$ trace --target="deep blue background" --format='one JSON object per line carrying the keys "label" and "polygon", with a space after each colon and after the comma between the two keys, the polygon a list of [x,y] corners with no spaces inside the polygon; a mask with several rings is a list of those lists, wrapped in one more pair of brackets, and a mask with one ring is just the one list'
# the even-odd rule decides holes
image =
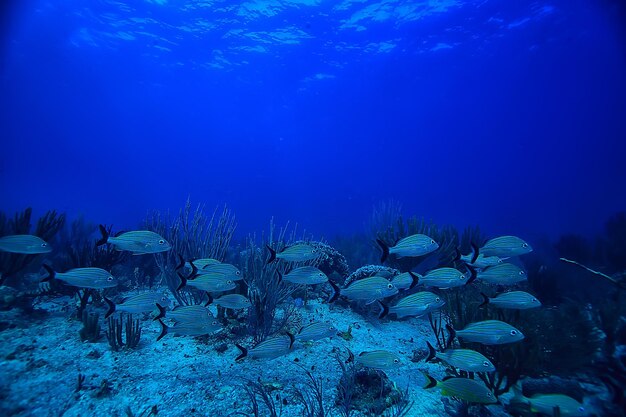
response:
{"label": "deep blue background", "polygon": [[[5,9],[0,87],[0,208],[8,212],[30,205],[40,212],[52,207],[124,228],[135,227],[150,209],[178,209],[188,196],[211,207],[225,203],[236,212],[240,234],[265,228],[269,217],[296,222],[317,236],[362,231],[375,203],[392,198],[402,202],[405,212],[460,226],[478,224],[490,234],[553,235],[567,231],[594,233],[613,212],[626,209],[626,46],[620,5],[616,2],[571,1],[541,2],[472,2],[404,24],[390,20],[369,25],[365,31],[338,29],[340,16],[328,5],[287,8],[277,16],[221,22],[216,29],[186,37],[165,27],[150,40],[122,41],[105,36],[115,32],[112,3],[73,0],[54,6],[44,1],[26,1]],[[230,26],[262,34],[287,25],[310,35],[294,44],[264,44],[265,53],[227,54],[238,42],[224,35]],[[205,10],[180,11],[184,2],[134,2],[132,13],[164,22],[186,22],[195,17],[212,20]],[[388,53],[365,50],[363,44],[393,40],[396,47]],[[198,64],[223,52],[230,62],[221,69]],[[85,31],[99,34],[93,45],[86,40]],[[440,41],[452,48],[429,50]],[[162,46],[171,51],[156,54]]]}

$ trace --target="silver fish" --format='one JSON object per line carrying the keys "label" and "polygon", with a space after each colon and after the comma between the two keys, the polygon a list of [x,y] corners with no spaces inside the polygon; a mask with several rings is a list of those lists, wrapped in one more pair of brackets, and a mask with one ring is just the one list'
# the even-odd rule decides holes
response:
{"label": "silver fish", "polygon": [[433,239],[426,235],[420,234],[416,234],[404,238],[397,242],[395,246],[389,247],[386,243],[377,238],[377,242],[381,248],[383,253],[381,259],[381,263],[384,263],[389,254],[395,254],[398,258],[405,257],[414,257],[426,255],[438,249],[439,245]]}
{"label": "silver fish", "polygon": [[497,256],[485,256],[481,252],[473,263],[472,260],[475,254],[471,254],[459,256],[459,259],[463,262],[474,267],[475,268],[482,269],[500,264],[501,264],[508,258],[501,258]]}
{"label": "silver fish", "polygon": [[116,304],[105,297],[103,297],[109,308],[104,318],[110,317],[115,311],[120,311],[130,313],[137,313],[150,312],[157,309],[157,303],[161,305],[169,305],[170,301],[166,294],[155,292],[146,292],[134,295],[125,298],[121,303]]}
{"label": "silver fish", "polygon": [[75,268],[63,273],[56,272],[49,266],[44,264],[43,267],[48,272],[48,276],[42,279],[42,282],[50,281],[56,279],[64,282],[69,285],[82,288],[86,288],[99,289],[116,287],[118,283],[117,279],[110,274],[112,273],[100,268]]}
{"label": "silver fish", "polygon": [[442,396],[448,396],[455,397],[464,401],[472,403],[492,404],[497,403],[497,400],[492,392],[483,383],[473,379],[457,377],[453,377],[442,381],[437,381],[432,378],[428,374],[424,374],[428,381],[424,388],[428,389],[435,387],[440,388]]}
{"label": "silver fish", "polygon": [[[196,259],[192,261],[195,266],[200,270],[204,268],[209,265],[221,264],[222,263],[218,260],[211,258],[199,258],[201,259]],[[187,262],[185,265],[191,268],[191,262]]]}
{"label": "silver fish", "polygon": [[207,265],[201,269],[198,269],[197,272],[199,275],[214,274],[219,274],[224,275],[226,279],[229,279],[235,281],[242,280],[243,277],[239,269],[233,265],[225,263],[221,263],[217,264],[213,264]]}
{"label": "silver fish", "polygon": [[523,255],[532,252],[532,247],[525,241],[515,236],[500,236],[486,242],[484,246],[478,251],[485,256],[510,257]]}
{"label": "silver fish", "polygon": [[313,285],[328,282],[328,277],[322,271],[315,267],[311,266],[304,266],[302,267],[296,268],[281,277],[284,281],[289,282],[294,284],[305,285]]}
{"label": "silver fish", "polygon": [[417,285],[422,277],[419,274],[408,271],[410,272],[405,272],[397,275],[392,278],[391,283],[400,291],[402,290],[411,289]]}
{"label": "silver fish", "polygon": [[363,300],[368,302],[368,303],[397,294],[398,292],[397,288],[385,278],[374,276],[355,281],[346,288],[340,289],[331,281],[330,282],[334,292],[329,302],[333,302],[341,295],[346,297],[351,300]]}
{"label": "silver fish", "polygon": [[456,331],[448,325],[445,327],[450,331],[452,339],[455,335],[468,342],[474,342],[489,345],[496,345],[519,342],[524,339],[523,333],[514,327],[504,322],[497,320],[487,320],[479,322],[471,323],[462,330]]}
{"label": "silver fish", "polygon": [[52,252],[52,249],[49,244],[39,237],[31,235],[9,235],[7,236],[0,237],[0,251],[24,254],[40,254]]}
{"label": "silver fish", "polygon": [[496,369],[492,362],[486,357],[480,353],[470,349],[448,349],[442,352],[436,352],[433,346],[428,342],[429,355],[425,361],[428,362],[438,359],[456,368],[469,372],[494,372]]}
{"label": "silver fish", "polygon": [[523,310],[526,309],[536,308],[541,306],[541,302],[534,296],[524,291],[512,291],[510,292],[502,293],[493,298],[489,297],[483,293],[480,294],[483,296],[484,302],[480,305],[483,306],[489,304],[499,308]]}
{"label": "silver fish", "polygon": [[303,341],[314,341],[337,335],[338,330],[332,325],[327,323],[319,322],[315,322],[301,328],[297,335],[295,336],[296,340]]}
{"label": "silver fish", "polygon": [[581,403],[566,395],[562,394],[536,394],[531,397],[525,397],[518,386],[513,386],[513,396],[512,401],[521,402],[530,405],[530,412],[550,416],[555,415],[554,410],[558,408],[560,416],[567,417],[573,417],[586,416],[590,414]]}
{"label": "silver fish", "polygon": [[438,268],[430,271],[420,279],[420,284],[430,287],[440,288],[444,289],[462,286],[470,283],[476,278],[472,275],[471,271],[464,273],[454,268],[446,267]]}
{"label": "silver fish", "polygon": [[207,334],[211,334],[220,331],[224,328],[218,320],[204,320],[196,322],[176,322],[172,327],[165,325],[160,319],[159,322],[162,328],[161,332],[157,339],[157,341],[163,338],[166,334],[171,333],[188,336],[199,336]]}
{"label": "silver fish", "polygon": [[187,322],[196,323],[202,321],[212,321],[214,317],[210,310],[203,305],[199,305],[177,306],[167,313],[165,307],[159,303],[156,304],[160,312],[153,320],[157,320],[166,317],[177,322]]}
{"label": "silver fish", "polygon": [[503,263],[485,269],[477,274],[477,279],[491,284],[508,285],[514,284],[523,281],[527,280],[527,275],[525,271],[514,264],[510,263]]}
{"label": "silver fish", "polygon": [[412,294],[399,300],[394,306],[388,307],[383,303],[379,301],[382,310],[378,318],[382,318],[389,314],[396,314],[398,318],[401,318],[411,316],[421,316],[437,310],[442,307],[445,303],[439,296],[430,292],[425,291]]}
{"label": "silver fish", "polygon": [[125,251],[129,251],[136,255],[162,252],[169,251],[171,247],[170,243],[156,233],[144,230],[136,231],[126,232],[114,237],[109,236],[107,229],[101,225],[99,226],[102,237],[96,244],[98,246],[108,243],[113,245],[116,250]]}
{"label": "silver fish", "polygon": [[250,349],[247,349],[237,344],[236,345],[241,352],[239,356],[235,360],[237,361],[247,356],[251,358],[262,359],[271,359],[279,357],[289,353],[296,338],[288,332],[287,335],[282,335],[269,338]]}
{"label": "silver fish", "polygon": [[250,307],[251,303],[249,299],[244,296],[240,294],[229,294],[225,295],[213,300],[209,293],[209,299],[208,304],[214,304],[225,308],[232,309],[242,309]]}
{"label": "silver fish", "polygon": [[205,274],[199,275],[193,279],[185,278],[181,273],[177,273],[181,281],[179,287],[176,289],[179,291],[186,286],[194,287],[202,291],[211,292],[224,292],[236,288],[236,284],[230,279],[226,279],[226,276],[222,274]]}
{"label": "silver fish", "polygon": [[399,366],[401,363],[399,356],[392,352],[384,350],[376,350],[372,351],[361,352],[358,356],[354,358],[355,363],[359,363],[366,367],[383,371],[390,370]]}
{"label": "silver fish", "polygon": [[270,256],[267,263],[271,263],[276,259],[281,259],[288,262],[301,262],[316,259],[321,256],[321,252],[316,248],[307,244],[297,244],[285,248],[279,253],[266,244],[266,246],[270,253]]}

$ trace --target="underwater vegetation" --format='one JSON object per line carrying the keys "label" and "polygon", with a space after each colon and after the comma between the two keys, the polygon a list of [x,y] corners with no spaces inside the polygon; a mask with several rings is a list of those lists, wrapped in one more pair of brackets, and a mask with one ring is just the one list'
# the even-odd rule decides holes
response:
{"label": "underwater vegetation", "polygon": [[[53,365],[35,356],[36,338],[28,344],[12,342],[31,326],[73,340],[80,356],[96,363],[110,361],[136,365],[98,377],[87,372],[71,370],[72,394],[61,407],[66,409],[106,399],[113,401],[111,407],[129,415],[156,415],[179,406],[189,413],[206,404],[230,404],[228,415],[277,416],[293,413],[306,416],[401,416],[429,414],[482,415],[623,415],[626,381],[626,331],[624,286],[626,217],[622,212],[608,220],[605,234],[591,241],[570,234],[553,243],[537,242],[532,245],[517,236],[484,237],[477,226],[460,231],[414,217],[405,222],[393,202],[374,211],[371,240],[361,244],[374,252],[367,262],[351,268],[346,259],[358,260],[363,248],[342,254],[331,242],[319,241],[288,224],[278,228],[272,220],[265,232],[234,242],[235,217],[227,208],[208,212],[188,201],[175,217],[152,212],[137,230],[117,231],[111,226],[97,226],[79,218],[68,223],[64,215],[51,210],[31,229],[31,209],[11,216],[1,214],[0,257],[4,280],[0,290],[0,334],[4,338],[4,362],[26,361],[30,373]],[[126,379],[152,372],[162,365],[143,358],[174,356],[201,380],[192,380],[175,360],[166,361],[186,392],[199,382],[209,388],[193,406],[169,398],[150,406],[136,398],[129,404],[115,403]],[[13,404],[14,391],[2,397],[2,415],[30,415],[26,406]],[[341,247],[345,252],[359,240],[346,238]],[[66,347],[45,346],[60,356]]]}

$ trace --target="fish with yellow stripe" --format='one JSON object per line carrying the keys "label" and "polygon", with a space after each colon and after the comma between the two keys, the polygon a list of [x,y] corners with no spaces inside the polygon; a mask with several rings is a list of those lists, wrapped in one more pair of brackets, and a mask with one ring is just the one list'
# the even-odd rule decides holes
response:
{"label": "fish with yellow stripe", "polygon": [[238,361],[246,357],[249,357],[255,359],[273,359],[287,354],[292,348],[295,338],[290,332],[285,335],[282,335],[271,337],[259,343],[252,348],[248,349],[238,344],[234,345],[239,349],[241,353],[235,360]]}
{"label": "fish with yellow stripe", "polygon": [[425,255],[435,251],[440,247],[435,240],[428,236],[423,234],[415,234],[399,240],[394,246],[389,246],[387,243],[380,239],[376,239],[376,241],[382,250],[381,263],[384,263],[390,254],[394,254],[397,258],[408,257],[416,257]]}
{"label": "fish with yellow stripe", "polygon": [[496,370],[496,368],[490,360],[479,352],[469,349],[447,349],[442,352],[437,352],[433,346],[428,341],[427,343],[429,354],[425,362],[432,362],[436,360],[439,360],[455,368],[469,372],[492,372]]}
{"label": "fish with yellow stripe", "polygon": [[83,268],[75,268],[62,273],[54,271],[49,265],[44,264],[43,268],[47,271],[48,275],[42,279],[42,282],[57,280],[62,281],[66,284],[81,288],[100,289],[116,287],[118,284],[118,280],[112,276],[110,272],[100,268],[91,267]]}
{"label": "fish with yellow stripe", "polygon": [[32,235],[9,235],[7,236],[0,237],[0,251],[22,254],[40,254],[52,252],[51,246],[45,241],[39,237]]}
{"label": "fish with yellow stripe", "polygon": [[402,298],[394,305],[389,307],[378,299],[381,310],[379,318],[383,318],[389,314],[395,314],[399,318],[424,315],[437,310],[446,304],[441,298],[441,297],[431,292],[425,291],[421,291]]}
{"label": "fish with yellow stripe", "polygon": [[498,402],[493,392],[489,390],[485,384],[476,380],[472,379],[457,377],[448,377],[441,381],[437,381],[426,373],[422,372],[427,380],[424,389],[439,388],[442,396],[454,397],[470,403],[489,404],[494,404]]}
{"label": "fish with yellow stripe", "polygon": [[328,281],[331,285],[333,289],[333,293],[328,301],[332,303],[337,300],[340,295],[354,301],[365,301],[369,304],[379,299],[389,297],[398,293],[398,289],[389,281],[382,277],[375,276],[358,280],[351,283],[348,287],[340,289],[336,284],[331,281]]}

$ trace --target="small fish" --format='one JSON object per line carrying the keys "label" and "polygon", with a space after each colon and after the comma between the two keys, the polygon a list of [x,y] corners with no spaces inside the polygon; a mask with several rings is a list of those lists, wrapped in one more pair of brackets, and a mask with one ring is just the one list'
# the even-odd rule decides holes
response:
{"label": "small fish", "polygon": [[170,332],[177,335],[192,336],[199,336],[208,334],[212,334],[223,329],[223,327],[218,320],[213,320],[210,321],[206,320],[195,322],[178,322],[171,326],[166,326],[160,319],[159,322],[162,329],[160,334],[157,338],[157,342]]}
{"label": "small fish", "polygon": [[338,330],[332,325],[327,323],[319,322],[315,322],[301,328],[297,335],[295,336],[296,340],[303,341],[314,341],[337,335]]}
{"label": "small fish", "polygon": [[236,346],[242,353],[234,360],[239,361],[247,356],[251,358],[262,359],[273,359],[287,354],[291,349],[296,338],[288,332],[287,335],[282,335],[269,338],[250,349],[247,349],[237,344]]}
{"label": "small fish", "polygon": [[206,292],[224,292],[236,288],[236,284],[230,279],[226,279],[224,275],[220,274],[202,274],[193,279],[189,279],[180,273],[177,273],[181,281],[176,291],[179,291],[186,286],[190,286]]}
{"label": "small fish", "polygon": [[359,363],[366,367],[383,371],[390,370],[399,366],[401,363],[399,356],[392,352],[384,350],[375,350],[373,351],[366,351],[362,352],[356,357],[350,352],[349,362],[353,360],[357,363]]}
{"label": "small fish", "polygon": [[202,305],[175,306],[171,311],[167,312],[164,306],[157,302],[157,307],[160,313],[153,319],[156,320],[166,317],[177,322],[198,322],[204,320],[212,320],[214,317],[210,310],[206,307]]}
{"label": "small fish", "polygon": [[317,259],[321,254],[319,250],[312,246],[307,244],[297,244],[285,248],[280,252],[278,252],[267,245],[266,246],[270,253],[270,256],[267,262],[268,264],[272,262],[276,259],[281,259],[288,262],[302,262],[310,260]]}
{"label": "small fish", "polygon": [[420,278],[420,283],[426,286],[444,289],[467,285],[473,282],[477,277],[474,269],[468,266],[469,272],[464,273],[454,268],[446,267],[433,269]]}
{"label": "small fish", "polygon": [[495,396],[482,382],[472,379],[457,377],[451,377],[441,381],[437,381],[424,372],[424,375],[427,379],[427,384],[423,387],[426,389],[437,387],[441,390],[441,395],[446,396],[455,397],[464,401],[472,403],[491,404],[497,403]]}
{"label": "small fish", "polygon": [[133,295],[126,298],[119,304],[114,303],[106,297],[103,297],[109,308],[105,316],[105,319],[111,316],[116,311],[120,311],[130,313],[138,313],[154,311],[157,307],[157,303],[163,305],[169,305],[170,301],[166,294],[155,292],[145,292],[139,294]]}
{"label": "small fish", "polygon": [[406,272],[400,274],[393,277],[391,283],[400,291],[414,288],[418,284],[421,277],[420,275],[410,271]]}
{"label": "small fish", "polygon": [[322,271],[315,267],[311,266],[304,266],[291,270],[288,274],[282,275],[277,270],[278,278],[283,280],[294,284],[305,285],[312,285],[324,283],[328,281],[328,277]]}
{"label": "small fish", "polygon": [[116,287],[118,283],[117,279],[111,275],[111,273],[103,269],[90,267],[88,268],[75,268],[63,273],[56,272],[49,266],[44,263],[43,267],[49,275],[42,279],[42,283],[56,279],[64,282],[69,285],[82,288],[86,288],[99,289]]}
{"label": "small fish", "polygon": [[528,404],[532,413],[538,413],[550,416],[555,415],[555,409],[558,409],[559,415],[564,417],[585,416],[589,415],[589,413],[582,404],[567,395],[561,394],[537,394],[530,397],[525,397],[521,392],[520,388],[516,385],[512,389],[514,395],[511,401],[516,401]]}
{"label": "small fish", "polygon": [[106,243],[112,244],[116,250],[125,251],[129,251],[136,255],[163,252],[171,250],[171,245],[165,239],[156,233],[144,230],[136,231],[126,232],[114,237],[109,236],[107,229],[100,224],[99,228],[102,235],[101,239],[97,241],[96,246],[100,246]]}
{"label": "small fish", "polygon": [[399,318],[411,316],[419,316],[427,314],[442,307],[446,303],[437,295],[426,291],[422,291],[410,295],[399,300],[394,306],[388,307],[382,302],[378,301],[382,309],[379,318],[383,318],[389,314],[395,314]]}
{"label": "small fish", "polygon": [[333,294],[328,302],[333,302],[341,295],[346,297],[351,300],[363,300],[368,302],[368,304],[380,299],[388,297],[397,294],[398,292],[397,288],[389,281],[385,278],[374,276],[355,281],[346,288],[340,289],[331,280],[329,282],[333,288]]}
{"label": "small fish", "polygon": [[235,310],[247,308],[251,306],[250,300],[244,296],[240,294],[227,294],[215,299],[209,294],[208,295],[209,299],[206,305],[213,304],[226,308]]}
{"label": "small fish", "polygon": [[39,237],[31,235],[9,235],[7,236],[0,237],[0,251],[23,254],[40,254],[52,252],[52,249],[49,244]]}
{"label": "small fish", "polygon": [[481,294],[483,297],[484,301],[480,306],[484,306],[489,304],[499,308],[520,310],[536,308],[541,306],[541,302],[534,296],[524,291],[512,291],[510,292],[502,293],[493,298],[490,298],[482,292]]}
{"label": "small fish", "polygon": [[429,355],[426,359],[426,362],[430,362],[436,359],[443,361],[449,365],[464,371],[471,372],[494,372],[496,369],[492,362],[486,357],[480,353],[470,349],[448,349],[442,352],[436,352],[433,346],[428,342]]}
{"label": "small fish", "polygon": [[532,247],[525,241],[515,236],[501,236],[487,241],[483,247],[479,249],[479,253],[485,256],[509,257],[520,256],[532,252]]}
{"label": "small fish", "polygon": [[199,258],[201,259],[196,259],[192,261],[187,262],[185,265],[191,268],[191,263],[192,263],[200,270],[201,270],[206,267],[206,266],[211,265],[221,264],[221,262],[215,259],[211,258]]}
{"label": "small fish", "polygon": [[[201,275],[212,274],[219,274],[223,275],[228,279],[235,281],[244,279],[242,275],[238,268],[233,265],[225,263],[221,263],[219,264],[213,264],[204,266],[202,269],[197,269],[197,274]],[[193,264],[195,265],[195,261]]]}
{"label": "small fish", "polygon": [[439,248],[439,245],[433,239],[426,235],[422,234],[416,234],[404,238],[397,242],[394,247],[389,247],[386,243],[379,239],[376,240],[382,250],[381,263],[384,263],[389,254],[395,254],[398,258],[405,257],[413,257],[422,256],[433,252]]}
{"label": "small fish", "polygon": [[485,269],[477,274],[477,279],[481,281],[493,284],[506,285],[511,285],[523,281],[527,279],[527,275],[525,271],[512,263],[502,263]]}
{"label": "small fish", "polygon": [[445,325],[451,336],[450,341],[456,336],[468,342],[475,342],[487,345],[497,345],[518,342],[524,339],[522,332],[507,323],[497,320],[487,320],[479,322],[471,323],[462,330],[456,331],[449,325]]}

